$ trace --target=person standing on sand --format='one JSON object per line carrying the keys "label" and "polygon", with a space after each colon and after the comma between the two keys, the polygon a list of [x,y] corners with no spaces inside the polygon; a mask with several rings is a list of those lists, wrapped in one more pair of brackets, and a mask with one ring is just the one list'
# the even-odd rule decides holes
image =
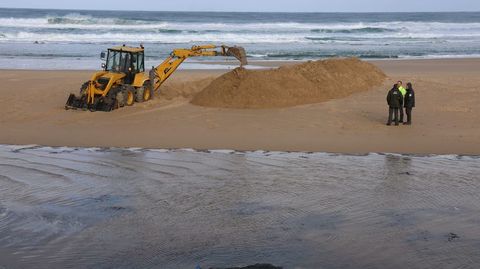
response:
{"label": "person standing on sand", "polygon": [[404,102],[405,111],[407,116],[407,122],[404,123],[404,125],[411,125],[412,117],[412,110],[414,106],[415,108],[415,95],[412,83],[408,82],[407,85],[406,93],[405,97]]}
{"label": "person standing on sand", "polygon": [[393,113],[394,115],[395,113],[394,117],[395,125],[398,126],[399,124],[399,109],[402,109],[403,99],[403,97],[401,93],[398,88],[398,84],[394,84],[393,88],[389,91],[386,99],[389,107],[389,115],[387,125],[390,126],[392,122]]}
{"label": "person standing on sand", "polygon": [[[402,98],[404,99],[406,95],[406,90],[403,86],[403,82],[401,81],[397,81],[398,89],[401,93],[402,94]],[[403,103],[402,103],[400,107],[400,121],[398,122],[402,123],[404,122],[404,118]]]}

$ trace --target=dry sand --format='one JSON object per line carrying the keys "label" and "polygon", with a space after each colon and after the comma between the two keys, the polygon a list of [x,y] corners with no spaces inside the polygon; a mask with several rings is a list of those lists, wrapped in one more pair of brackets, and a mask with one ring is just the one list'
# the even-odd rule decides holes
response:
{"label": "dry sand", "polygon": [[[384,85],[340,99],[319,103],[286,108],[250,109],[207,108],[190,104],[191,98],[225,71],[178,71],[163,88],[163,93],[154,100],[109,113],[76,111],[65,111],[63,107],[69,93],[77,91],[82,82],[90,77],[91,72],[57,71],[32,71],[0,70],[0,144],[37,144],[55,146],[177,148],[304,151],[320,151],[350,153],[383,152],[430,154],[480,154],[480,112],[476,107],[480,99],[480,59],[450,60],[374,61],[389,77]],[[417,96],[417,107],[414,111],[414,126],[389,127],[385,126],[387,111],[385,100],[386,93],[396,79],[413,82]]]}

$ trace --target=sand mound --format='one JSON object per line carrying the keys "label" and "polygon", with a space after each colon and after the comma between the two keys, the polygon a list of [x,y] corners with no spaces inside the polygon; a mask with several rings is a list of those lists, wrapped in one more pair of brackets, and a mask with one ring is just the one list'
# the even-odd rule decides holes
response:
{"label": "sand mound", "polygon": [[235,108],[264,108],[285,107],[305,104],[322,102],[333,99],[341,98],[359,92],[365,91],[382,84],[386,76],[383,72],[373,65],[355,58],[347,59],[333,59],[321,61],[309,62],[297,65],[281,67],[273,70],[249,70],[238,68],[221,76],[213,81],[193,98],[191,102],[196,105],[212,107]]}
{"label": "sand mound", "polygon": [[201,91],[212,82],[216,78],[212,77],[210,78],[199,79],[191,81],[171,81],[173,80],[168,81],[163,85],[162,85],[160,90],[159,95],[162,99],[171,100],[179,98],[183,98],[190,99]]}

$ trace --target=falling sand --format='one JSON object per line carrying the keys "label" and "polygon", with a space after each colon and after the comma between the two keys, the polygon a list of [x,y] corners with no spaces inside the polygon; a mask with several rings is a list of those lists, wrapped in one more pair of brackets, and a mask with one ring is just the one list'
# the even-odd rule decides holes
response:
{"label": "falling sand", "polygon": [[270,70],[247,70],[243,68],[238,68],[219,77],[193,98],[192,104],[210,107],[237,108],[265,108],[286,107],[327,101],[333,99],[343,98],[352,94],[369,90],[382,84],[386,76],[380,69],[373,65],[355,58],[336,59],[308,62],[296,65],[282,67]]}

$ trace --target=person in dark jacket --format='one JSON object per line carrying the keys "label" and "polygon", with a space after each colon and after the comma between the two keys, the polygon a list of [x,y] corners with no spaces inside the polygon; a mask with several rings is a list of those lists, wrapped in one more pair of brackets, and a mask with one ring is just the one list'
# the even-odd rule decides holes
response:
{"label": "person in dark jacket", "polygon": [[412,83],[408,82],[410,83],[407,83],[406,95],[405,96],[404,105],[407,116],[407,122],[404,123],[404,125],[411,125],[412,117],[412,110],[414,106],[415,108],[415,95]]}
{"label": "person in dark jacket", "polygon": [[403,96],[399,89],[398,88],[398,84],[394,84],[393,88],[389,91],[387,97],[387,101],[389,108],[389,115],[387,125],[390,126],[392,122],[392,117],[394,116],[395,125],[398,126],[399,124],[399,110],[402,109],[403,100]]}

